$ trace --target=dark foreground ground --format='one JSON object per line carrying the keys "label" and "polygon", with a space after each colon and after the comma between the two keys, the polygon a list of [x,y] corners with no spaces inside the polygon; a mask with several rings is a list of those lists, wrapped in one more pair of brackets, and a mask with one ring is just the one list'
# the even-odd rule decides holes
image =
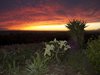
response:
{"label": "dark foreground ground", "polygon": [[[42,32],[24,31],[0,31],[0,75],[32,75],[31,73],[35,74],[36,75],[41,75],[36,73],[40,73],[45,72],[45,74],[40,74],[43,75],[100,75],[99,63],[100,63],[98,59],[100,58],[100,54],[98,54],[100,49],[100,46],[99,41],[97,41],[91,44],[91,43],[89,44],[93,46],[91,50],[96,50],[92,52],[93,59],[95,56],[95,59],[93,60],[93,64],[89,61],[92,60],[88,58],[88,53],[87,53],[89,50],[90,49],[78,50],[73,51],[71,47],[65,54],[64,52],[64,57],[62,57],[63,61],[57,63],[55,60],[51,59],[49,59],[49,65],[47,62],[43,62],[48,59],[44,59],[44,50],[46,46],[45,45],[43,42],[45,42],[55,39],[53,38],[57,38],[57,40],[67,40],[69,43],[70,37],[70,33],[68,32]],[[93,38],[93,39],[97,38],[100,34],[100,32],[98,31],[87,31],[89,32],[85,32],[85,41],[86,43],[88,39]],[[36,53],[39,53],[39,56],[36,56]],[[31,69],[32,64],[34,64],[33,67]],[[27,72],[27,69],[29,69],[31,70]],[[44,71],[44,66],[46,66],[45,70]],[[31,61],[35,61],[36,62],[31,62]],[[37,67],[40,67],[38,70]],[[85,46],[88,47],[88,45]],[[98,63],[94,64],[96,62]],[[41,67],[42,64],[42,69]],[[96,53],[93,53],[94,52]],[[37,71],[34,71],[35,70]]]}
{"label": "dark foreground ground", "polygon": [[[53,40],[55,38],[58,40],[67,40],[67,42],[70,38],[70,33],[65,31],[59,32],[58,30],[57,32],[53,31],[52,32],[46,31],[0,31],[0,45],[7,45],[16,44],[20,44],[35,43],[39,43],[45,41],[45,42],[48,41]],[[86,41],[91,37],[96,38],[100,35],[100,31],[86,31],[85,34],[85,41]]]}

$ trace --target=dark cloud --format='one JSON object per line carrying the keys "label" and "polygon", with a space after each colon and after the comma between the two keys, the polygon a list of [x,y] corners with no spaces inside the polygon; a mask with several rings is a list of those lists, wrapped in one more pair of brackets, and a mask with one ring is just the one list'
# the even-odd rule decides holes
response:
{"label": "dark cloud", "polygon": [[72,17],[76,17],[80,18],[85,19],[89,22],[100,22],[100,0],[0,0],[0,28],[1,26],[3,27],[7,27],[19,25],[20,27],[20,24],[28,23],[35,22],[33,23],[38,22],[36,23],[43,21],[50,22],[48,21],[53,22],[55,23],[55,21],[59,23],[62,22],[60,23],[64,22],[65,23],[67,19],[74,18]]}
{"label": "dark cloud", "polygon": [[1,13],[3,11],[10,11],[16,9],[27,7],[35,7],[40,5],[41,1],[39,0],[0,0],[0,9]]}
{"label": "dark cloud", "polygon": [[9,30],[6,28],[0,28],[0,31],[5,30]]}

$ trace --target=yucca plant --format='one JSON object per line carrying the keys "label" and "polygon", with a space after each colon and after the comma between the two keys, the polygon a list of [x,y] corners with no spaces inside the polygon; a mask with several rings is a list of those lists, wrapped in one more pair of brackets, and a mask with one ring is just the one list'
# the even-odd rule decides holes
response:
{"label": "yucca plant", "polygon": [[84,30],[85,32],[84,28],[86,27],[86,22],[82,20],[78,20],[74,19],[70,21],[69,22],[66,26],[70,31],[71,36],[73,40],[78,46],[79,49],[82,49],[83,48],[84,36]]}
{"label": "yucca plant", "polygon": [[28,64],[26,69],[27,71],[27,75],[43,75],[47,70],[48,58],[46,58],[43,56],[40,55],[42,54],[36,53],[36,57],[35,55],[31,63]]}

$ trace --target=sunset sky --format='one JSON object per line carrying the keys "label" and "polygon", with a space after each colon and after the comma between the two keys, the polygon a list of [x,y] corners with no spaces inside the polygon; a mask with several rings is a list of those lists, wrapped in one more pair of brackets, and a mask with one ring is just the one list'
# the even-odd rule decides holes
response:
{"label": "sunset sky", "polygon": [[100,0],[0,0],[0,30],[25,30],[42,31],[40,30],[47,31],[65,31],[68,29],[64,27],[68,22],[70,20],[75,18],[77,19],[81,19],[86,21],[87,22],[87,26],[86,30],[99,30],[100,28]]}

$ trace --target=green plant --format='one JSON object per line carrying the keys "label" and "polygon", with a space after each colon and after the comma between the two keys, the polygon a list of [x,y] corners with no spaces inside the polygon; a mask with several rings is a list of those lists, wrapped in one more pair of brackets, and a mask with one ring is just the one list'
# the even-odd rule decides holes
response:
{"label": "green plant", "polygon": [[51,42],[45,43],[46,48],[45,46],[44,50],[45,48],[44,56],[52,57],[50,58],[52,59],[58,62],[58,63],[62,61],[62,59],[64,59],[66,55],[67,50],[71,48],[68,44],[67,41],[57,41],[55,38],[54,41],[49,41]]}
{"label": "green plant", "polygon": [[87,63],[87,58],[85,56],[84,52],[82,52],[78,51],[78,52],[73,53],[75,54],[70,54],[68,55],[68,59],[67,63],[76,73],[80,73],[82,75],[89,75],[89,73],[87,69],[88,61]]}
{"label": "green plant", "polygon": [[[42,47],[42,42],[40,45],[40,42],[37,46],[37,44],[25,44],[27,45],[23,44],[19,45],[20,44],[6,46],[2,47],[4,46],[0,47],[0,75],[8,75],[9,73],[9,75],[13,74],[14,75],[16,73],[18,75],[18,71],[22,71],[20,72],[24,71],[24,66],[25,68],[26,64],[31,62],[31,58],[32,60],[35,52],[34,48],[35,49],[37,50],[37,47],[39,51]],[[39,44],[39,48],[38,46]]]}
{"label": "green plant", "polygon": [[8,70],[7,75],[19,75],[21,71],[20,72],[20,67],[17,65],[16,67],[16,62],[14,60],[12,64],[8,64]]}
{"label": "green plant", "polygon": [[25,66],[28,60],[31,60],[32,56],[34,55],[32,51],[34,50],[30,50],[17,48],[17,50],[13,49],[14,50],[10,50],[13,48],[9,49],[5,50],[7,49],[1,49],[0,52],[0,74],[4,74],[8,75],[9,73],[9,75],[13,74],[14,75],[13,73],[17,73],[19,71],[17,70]]}
{"label": "green plant", "polygon": [[12,52],[7,52],[3,51],[5,52],[1,51],[1,55],[0,62],[1,60],[0,65],[1,69],[0,67],[1,74],[12,75],[18,75],[19,71],[20,72],[19,68],[20,68],[18,64],[17,63],[15,55],[14,57],[15,53],[12,54]]}
{"label": "green plant", "polygon": [[91,62],[93,66],[94,68],[94,69],[98,75],[100,75],[100,37],[97,39],[93,40],[89,40],[87,46],[88,44],[86,53],[88,58],[90,62],[90,64]]}
{"label": "green plant", "polygon": [[47,70],[48,58],[46,58],[43,56],[40,55],[42,54],[36,53],[36,57],[35,55],[32,62],[30,63],[32,64],[28,64],[27,69],[27,71],[28,75],[43,75]]}
{"label": "green plant", "polygon": [[72,21],[68,21],[70,22],[65,26],[70,30],[71,36],[73,40],[79,47],[79,49],[82,49],[83,48],[84,38],[84,29],[86,26],[86,22],[85,21],[77,20],[73,19]]}

